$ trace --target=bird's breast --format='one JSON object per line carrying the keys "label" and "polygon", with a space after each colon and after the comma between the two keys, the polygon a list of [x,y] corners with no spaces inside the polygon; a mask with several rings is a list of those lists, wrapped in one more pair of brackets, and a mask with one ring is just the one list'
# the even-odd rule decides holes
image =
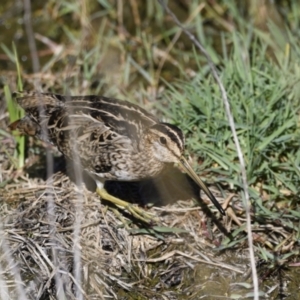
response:
{"label": "bird's breast", "polygon": [[92,172],[99,177],[110,180],[127,181],[135,181],[142,180],[148,178],[154,177],[160,173],[164,167],[163,163],[158,161],[153,157],[151,157],[146,154],[142,152],[135,153],[123,151],[121,155],[111,155],[109,159],[111,168],[106,172]]}

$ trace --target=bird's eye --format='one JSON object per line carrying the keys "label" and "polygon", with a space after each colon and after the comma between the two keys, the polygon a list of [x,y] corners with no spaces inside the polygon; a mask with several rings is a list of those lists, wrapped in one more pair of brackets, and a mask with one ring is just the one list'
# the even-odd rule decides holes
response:
{"label": "bird's eye", "polygon": [[162,136],[159,138],[160,143],[163,145],[165,145],[167,142],[166,138]]}

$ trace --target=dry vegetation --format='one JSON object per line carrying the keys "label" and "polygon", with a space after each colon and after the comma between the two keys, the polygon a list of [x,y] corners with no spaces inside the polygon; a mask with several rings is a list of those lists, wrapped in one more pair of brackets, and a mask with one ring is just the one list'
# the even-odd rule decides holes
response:
{"label": "dry vegetation", "polygon": [[[8,30],[2,39],[0,102],[0,299],[220,299],[253,299],[252,286],[239,164],[217,86],[212,79],[205,60],[155,1],[83,1],[49,1],[44,4],[32,3],[30,23],[22,18],[28,9],[28,3],[4,1],[0,6],[2,25]],[[182,22],[197,36],[208,50],[218,68],[230,98],[234,117],[247,164],[247,172],[250,189],[252,228],[260,289],[266,299],[298,299],[299,253],[299,166],[300,162],[299,97],[298,37],[300,25],[299,6],[296,1],[278,1],[277,6],[267,1],[247,1],[243,7],[239,1],[188,1],[169,1],[169,5]],[[108,190],[120,197],[137,203],[159,218],[160,222],[149,227],[139,223],[123,211],[107,205],[94,193],[95,185],[84,175],[86,185],[75,185],[73,172],[55,148],[30,138],[21,138],[7,129],[12,117],[8,102],[9,94],[20,86],[11,39],[15,42],[24,88],[72,94],[100,94],[133,101],[182,128],[187,135],[187,146],[197,169],[228,213],[223,219],[205,196],[199,203],[199,192],[187,178],[178,171],[168,170],[158,178],[138,183],[107,183]],[[32,23],[37,52],[33,50],[27,26]],[[32,64],[32,58],[38,58],[38,64]]]}

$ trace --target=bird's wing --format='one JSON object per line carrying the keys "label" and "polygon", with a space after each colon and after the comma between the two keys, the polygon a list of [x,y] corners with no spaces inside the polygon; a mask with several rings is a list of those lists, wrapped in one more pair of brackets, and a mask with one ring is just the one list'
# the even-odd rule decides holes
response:
{"label": "bird's wing", "polygon": [[52,143],[58,147],[61,152],[70,157],[73,142],[83,144],[98,140],[98,146],[105,142],[109,143],[116,142],[116,138],[126,138],[130,141],[133,148],[137,151],[139,150],[139,141],[144,130],[159,121],[150,113],[138,106],[129,102],[100,96],[70,96],[47,93],[29,92],[28,91],[16,93],[16,98],[18,103],[25,111],[27,116],[17,122],[13,126],[26,133],[34,135],[38,138]]}
{"label": "bird's wing", "polygon": [[107,127],[118,134],[126,136],[137,141],[144,130],[158,122],[158,120],[150,113],[138,106],[129,102],[101,96],[66,96],[48,93],[26,92],[22,92],[17,97],[17,102],[35,122],[40,123],[43,118],[53,119],[56,114],[61,114],[61,110],[64,109],[66,114],[72,119],[76,116],[82,115],[86,116],[90,116],[89,122],[95,119],[95,124],[99,124],[100,121]]}

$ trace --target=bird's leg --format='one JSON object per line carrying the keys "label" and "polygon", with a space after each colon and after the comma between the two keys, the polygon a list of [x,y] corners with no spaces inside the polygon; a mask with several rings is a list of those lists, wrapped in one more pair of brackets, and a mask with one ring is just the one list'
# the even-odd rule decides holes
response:
{"label": "bird's leg", "polygon": [[114,204],[119,207],[126,209],[129,212],[137,219],[148,224],[153,224],[159,222],[158,218],[148,213],[144,210],[141,208],[111,195],[102,187],[97,184],[97,189],[96,191],[100,197]]}

